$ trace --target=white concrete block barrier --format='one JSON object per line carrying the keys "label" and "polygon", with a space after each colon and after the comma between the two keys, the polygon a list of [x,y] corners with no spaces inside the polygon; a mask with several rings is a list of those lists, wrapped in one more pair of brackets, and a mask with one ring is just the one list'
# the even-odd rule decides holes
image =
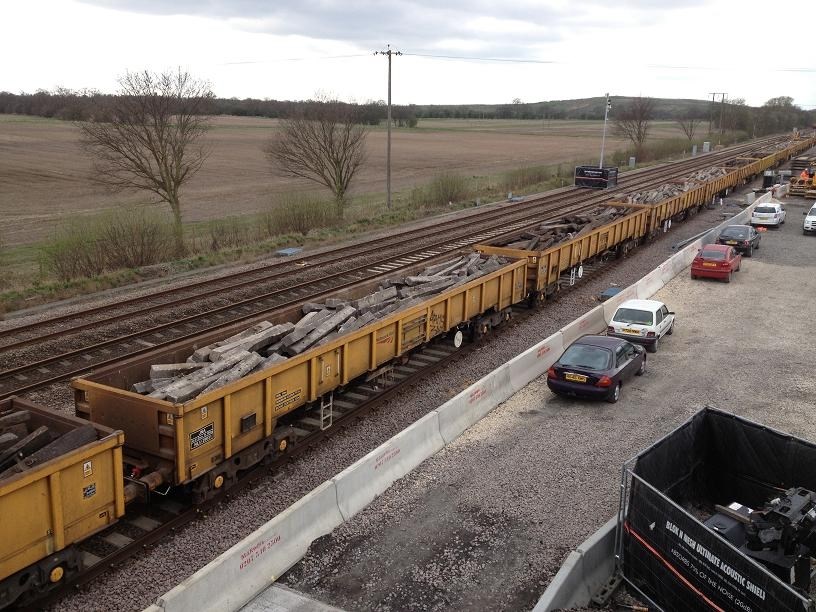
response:
{"label": "white concrete block barrier", "polygon": [[662,269],[659,267],[642,277],[635,285],[638,299],[648,299],[660,290],[664,285],[664,281],[662,277]]}
{"label": "white concrete block barrier", "polygon": [[313,540],[329,533],[344,521],[337,504],[337,495],[334,483],[329,481],[319,486],[247,537],[158,599],[155,606],[149,609],[165,612],[220,612],[237,610],[276,580],[303,557]]}
{"label": "white concrete block barrier", "polygon": [[442,437],[447,444],[453,441],[467,429],[481,419],[512,394],[509,367],[504,364],[451,399],[437,409],[439,427]]}
{"label": "white concrete block barrier", "polygon": [[544,340],[512,359],[507,364],[510,381],[510,394],[515,393],[525,387],[531,381],[544,374],[547,370],[560,356],[564,349],[561,332],[557,332]]}
{"label": "white concrete block barrier", "polygon": [[575,340],[584,335],[594,333],[598,333],[606,328],[606,322],[604,318],[604,309],[603,305],[599,305],[589,311],[577,319],[560,330],[564,347],[568,346]]}
{"label": "white concrete block barrier", "polygon": [[352,465],[345,469],[332,479],[337,495],[337,503],[344,520],[348,520],[368,505],[396,481],[410,472],[426,459],[442,449],[446,443],[440,433],[439,418],[435,411],[423,417]]}
{"label": "white concrete block barrier", "polygon": [[533,609],[533,612],[549,612],[553,610],[587,606],[591,598],[614,572],[614,550],[617,516],[615,516],[579,546],[575,551],[571,552]]}

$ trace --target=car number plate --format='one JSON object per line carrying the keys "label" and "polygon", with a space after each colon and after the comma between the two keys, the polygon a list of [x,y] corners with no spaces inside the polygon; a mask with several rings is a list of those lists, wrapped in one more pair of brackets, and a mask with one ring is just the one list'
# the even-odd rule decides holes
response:
{"label": "car number plate", "polygon": [[732,245],[736,245],[737,243],[737,241],[730,240],[725,242],[727,243],[725,244]]}
{"label": "car number plate", "polygon": [[716,267],[716,263],[710,262],[703,262],[703,266],[706,267]]}
{"label": "car number plate", "polygon": [[578,374],[570,373],[565,373],[565,379],[571,381],[583,383],[587,382],[587,376]]}
{"label": "car number plate", "polygon": [[627,328],[623,328],[621,331],[624,333],[632,335],[640,335],[640,330],[636,329]]}

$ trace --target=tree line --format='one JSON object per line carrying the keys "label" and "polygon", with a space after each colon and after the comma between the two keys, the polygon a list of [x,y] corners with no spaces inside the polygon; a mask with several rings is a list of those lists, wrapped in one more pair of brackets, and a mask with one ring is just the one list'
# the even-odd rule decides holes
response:
{"label": "tree line", "polygon": [[[84,121],[92,118],[93,109],[99,101],[109,95],[91,89],[73,90],[62,88],[51,90],[39,90],[33,94],[21,93],[0,92],[0,114],[20,114],[74,121]],[[314,101],[290,101],[226,98],[218,98],[213,96],[208,105],[210,112],[216,115],[226,115],[274,118],[289,118],[299,114]],[[388,108],[383,100],[371,100],[364,103],[339,102],[348,107],[354,116],[356,121],[364,125],[376,126],[386,121]],[[412,128],[417,126],[418,118],[413,105],[392,105],[392,121],[395,126]]]}

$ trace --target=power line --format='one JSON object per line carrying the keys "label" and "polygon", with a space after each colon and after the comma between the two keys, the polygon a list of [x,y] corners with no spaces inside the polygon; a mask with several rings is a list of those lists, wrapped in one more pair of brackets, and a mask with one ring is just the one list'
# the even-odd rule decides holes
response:
{"label": "power line", "polygon": [[285,62],[295,62],[304,61],[345,59],[350,58],[369,57],[369,54],[350,54],[348,55],[326,56],[298,57],[290,58],[282,58],[259,60],[249,60],[243,61],[225,62],[217,65],[235,65],[256,64]]}

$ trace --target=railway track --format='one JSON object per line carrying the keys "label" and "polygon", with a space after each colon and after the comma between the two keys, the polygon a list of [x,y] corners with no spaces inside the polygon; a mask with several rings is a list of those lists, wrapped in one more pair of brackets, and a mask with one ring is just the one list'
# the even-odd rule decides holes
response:
{"label": "railway track", "polygon": [[[653,186],[686,175],[695,169],[716,165],[776,141],[769,139],[697,158],[631,173],[618,189],[601,193],[572,189],[470,214],[462,218],[450,219],[423,229],[404,232],[383,239],[345,247],[317,256],[305,256],[269,267],[226,278],[197,282],[182,288],[124,301],[116,305],[136,309],[107,315],[112,306],[104,306],[38,323],[7,330],[5,336],[24,336],[0,347],[5,367],[0,373],[0,398],[22,393],[85,373],[95,368],[138,356],[172,343],[273,312],[296,308],[305,301],[317,301],[325,294],[396,273],[401,269],[421,262],[428,263],[449,253],[544,220],[584,209],[618,197],[624,192]],[[67,320],[88,316],[91,320],[65,326]],[[347,268],[337,264],[340,260],[353,263]],[[328,266],[341,267],[339,271],[326,272]],[[217,291],[220,297],[201,302]]]}

